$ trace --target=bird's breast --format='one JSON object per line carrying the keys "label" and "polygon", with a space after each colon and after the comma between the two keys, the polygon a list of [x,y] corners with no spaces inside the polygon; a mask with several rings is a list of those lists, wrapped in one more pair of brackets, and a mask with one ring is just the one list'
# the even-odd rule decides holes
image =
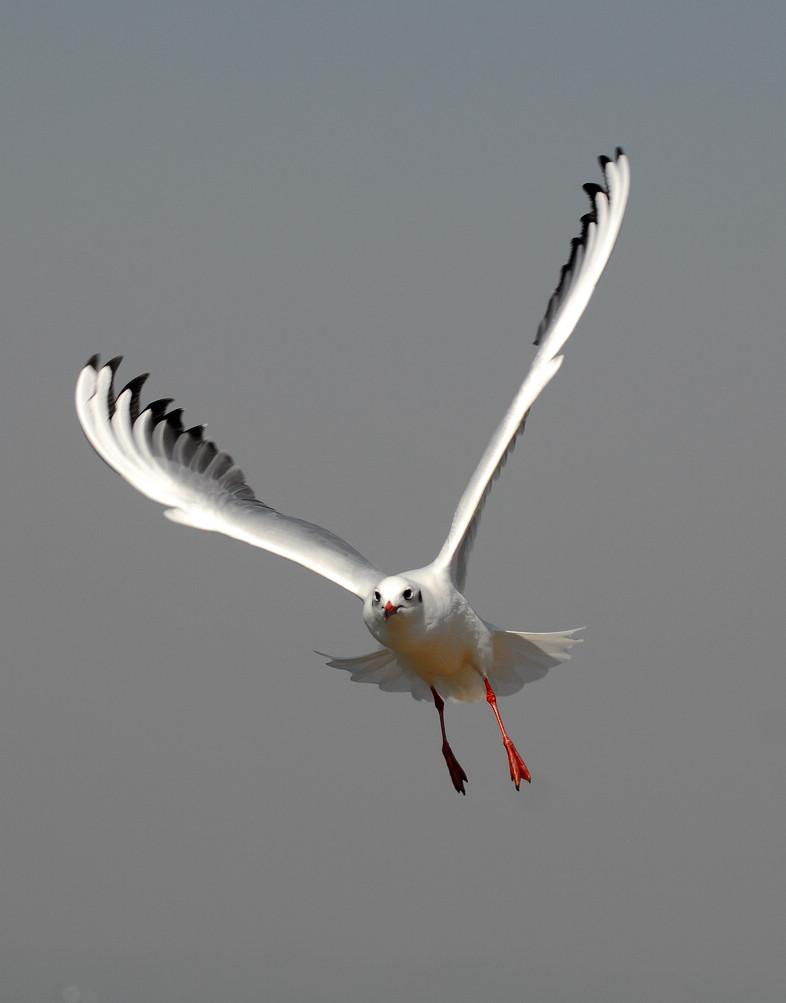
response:
{"label": "bird's breast", "polygon": [[485,698],[483,679],[493,665],[493,641],[490,631],[473,612],[471,617],[462,616],[447,622],[412,624],[401,622],[396,624],[396,617],[391,618],[390,625],[383,643],[392,650],[421,678],[430,686],[434,686],[442,696],[464,701],[473,701]]}

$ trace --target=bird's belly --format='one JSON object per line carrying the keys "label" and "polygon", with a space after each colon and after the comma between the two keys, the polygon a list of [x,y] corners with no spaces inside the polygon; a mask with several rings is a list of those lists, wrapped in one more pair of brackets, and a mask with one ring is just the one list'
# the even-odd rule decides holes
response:
{"label": "bird's belly", "polygon": [[436,639],[432,642],[421,643],[417,648],[399,652],[412,670],[430,686],[434,687],[441,696],[461,701],[477,701],[484,698],[486,692],[483,680],[487,670],[485,652],[477,646],[457,643],[452,639]]}

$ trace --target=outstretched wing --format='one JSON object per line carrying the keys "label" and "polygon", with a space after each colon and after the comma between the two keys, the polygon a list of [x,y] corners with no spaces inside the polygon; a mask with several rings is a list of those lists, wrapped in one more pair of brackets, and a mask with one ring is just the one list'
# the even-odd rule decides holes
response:
{"label": "outstretched wing", "polygon": [[219,532],[277,554],[306,567],[363,598],[384,575],[342,539],[320,527],[282,514],[258,500],[230,456],[203,437],[203,426],[183,429],[180,408],[167,412],[171,399],[155,401],[140,411],[140,392],[148,374],[135,378],[115,397],[114,375],[122,359],[118,358],[99,368],[99,356],[94,356],[81,371],[76,388],[76,408],[80,423],[91,444],[108,465],[146,496],[169,507],[164,514],[174,521],[205,530]]}
{"label": "outstretched wing", "polygon": [[557,354],[572,332],[586,307],[613,249],[623,217],[629,192],[629,163],[622,150],[618,148],[615,159],[599,158],[606,187],[593,184],[584,185],[592,206],[592,211],[583,217],[581,235],[572,241],[571,253],[539,327],[535,342],[540,348],[522,385],[485,451],[457,507],[447,539],[434,564],[438,567],[449,568],[460,589],[464,587],[469,555],[478,527],[482,510],[494,480],[498,477],[524,426],[530,407],[560,367],[563,357]]}

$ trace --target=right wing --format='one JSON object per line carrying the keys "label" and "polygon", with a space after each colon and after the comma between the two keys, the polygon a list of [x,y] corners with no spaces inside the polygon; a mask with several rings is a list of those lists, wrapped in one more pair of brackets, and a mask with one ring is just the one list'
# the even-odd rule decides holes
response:
{"label": "right wing", "polygon": [[600,157],[606,188],[592,183],[584,186],[592,205],[592,211],[583,217],[581,235],[573,240],[571,252],[538,330],[535,342],[540,348],[521,387],[486,449],[457,507],[447,539],[434,563],[436,567],[449,568],[459,588],[464,588],[469,553],[476,534],[484,505],[494,480],[498,477],[522,430],[530,407],[560,367],[563,357],[557,354],[572,332],[585,309],[610,256],[620,228],[628,197],[630,180],[628,159],[618,147],[615,160]]}
{"label": "right wing", "polygon": [[122,359],[118,358],[99,368],[99,356],[94,356],[81,371],[76,388],[76,408],[81,426],[92,446],[106,463],[144,495],[169,507],[164,514],[174,521],[205,530],[219,532],[281,556],[306,567],[364,599],[383,574],[343,540],[319,526],[280,513],[258,500],[244,481],[244,475],[228,454],[219,451],[212,442],[203,438],[203,425],[184,430],[180,408],[166,413],[171,399],[155,401],[140,412],[139,396],[147,375],[136,377],[115,398],[114,375]]}

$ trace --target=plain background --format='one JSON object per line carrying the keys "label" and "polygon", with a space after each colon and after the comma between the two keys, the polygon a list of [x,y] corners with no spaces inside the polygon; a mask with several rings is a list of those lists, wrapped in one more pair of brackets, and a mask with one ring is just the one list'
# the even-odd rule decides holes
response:
{"label": "plain background", "polygon": [[[0,999],[4,1003],[282,1001],[768,1001],[786,998],[784,569],[785,19],[783,4],[568,2],[153,2],[9,0],[0,16],[2,131],[2,670],[0,694]],[[632,196],[619,243],[591,304],[488,503],[470,567],[468,597],[482,615],[511,630],[587,629],[573,660],[501,705],[504,720],[534,775],[531,787],[514,792],[496,724],[487,705],[448,706],[448,735],[470,778],[465,799],[450,787],[433,706],[353,684],[312,653],[358,654],[371,648],[356,598],[300,568],[235,542],[173,525],[94,456],[75,421],[72,390],[80,367],[92,353],[126,354],[120,378],[151,370],[146,399],[173,395],[240,464],[264,501],[338,532],[389,573],[430,561],[442,544],[458,495],[533,357],[532,338],[587,203],[580,184],[601,179],[595,158],[621,144],[632,160]]]}

